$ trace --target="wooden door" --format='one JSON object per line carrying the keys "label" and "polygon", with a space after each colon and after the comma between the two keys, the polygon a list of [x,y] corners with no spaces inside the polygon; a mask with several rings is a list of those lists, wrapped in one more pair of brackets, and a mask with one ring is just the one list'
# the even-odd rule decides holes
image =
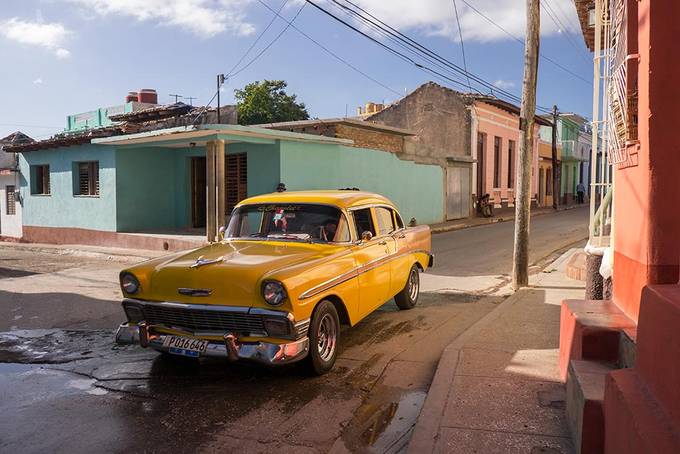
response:
{"label": "wooden door", "polygon": [[469,168],[463,167],[457,167],[451,166],[446,169],[447,182],[446,193],[446,220],[459,219],[469,217],[471,177]]}
{"label": "wooden door", "polygon": [[206,157],[191,157],[191,196],[192,218],[192,226],[196,228],[206,227]]}

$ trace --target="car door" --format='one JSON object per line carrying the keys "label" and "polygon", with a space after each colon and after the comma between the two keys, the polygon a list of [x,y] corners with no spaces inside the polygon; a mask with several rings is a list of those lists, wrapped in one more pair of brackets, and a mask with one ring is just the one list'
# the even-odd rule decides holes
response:
{"label": "car door", "polygon": [[358,242],[353,248],[353,252],[358,273],[359,287],[359,313],[362,318],[387,301],[390,297],[391,281],[390,282],[391,273],[389,261],[390,251],[390,245],[394,246],[394,241],[391,237],[379,236],[371,207],[351,211],[357,237],[361,238],[363,232],[370,232],[372,236],[371,240]]}
{"label": "car door", "polygon": [[403,221],[397,210],[390,210],[392,213],[395,229],[392,235],[395,240],[395,257],[391,262],[391,294],[395,295],[401,291],[405,287],[413,262],[413,258],[409,251],[410,247],[406,229]]}

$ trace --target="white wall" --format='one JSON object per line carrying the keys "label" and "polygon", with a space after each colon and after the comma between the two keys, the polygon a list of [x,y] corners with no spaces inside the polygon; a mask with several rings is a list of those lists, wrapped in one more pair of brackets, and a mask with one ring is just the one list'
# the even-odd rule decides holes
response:
{"label": "white wall", "polygon": [[9,175],[0,175],[0,236],[20,238],[22,237],[22,207],[18,200],[16,204],[16,215],[7,215],[6,198],[6,185],[14,185],[18,191],[19,187],[19,182],[18,173],[13,173]]}

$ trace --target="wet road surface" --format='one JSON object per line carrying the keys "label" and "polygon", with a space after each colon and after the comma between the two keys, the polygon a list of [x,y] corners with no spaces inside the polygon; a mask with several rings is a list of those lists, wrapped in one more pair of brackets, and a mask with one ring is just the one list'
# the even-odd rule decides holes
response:
{"label": "wet road surface", "polygon": [[[113,329],[122,318],[116,275],[124,265],[110,261],[0,249],[0,332],[0,368],[0,452],[45,452],[234,452],[370,452],[391,453],[403,451],[424,400],[442,349],[504,299],[493,288],[507,276],[512,249],[512,223],[502,223],[433,236],[437,266],[423,277],[474,281],[475,288],[460,287],[445,293],[423,293],[416,309],[400,312],[392,300],[353,328],[342,331],[340,355],[334,371],[323,377],[311,377],[298,365],[271,369],[249,364],[230,364],[217,360],[192,361],[166,357],[138,347],[119,347],[112,344]],[[573,210],[532,219],[532,260],[536,260],[587,235],[587,210]]]}

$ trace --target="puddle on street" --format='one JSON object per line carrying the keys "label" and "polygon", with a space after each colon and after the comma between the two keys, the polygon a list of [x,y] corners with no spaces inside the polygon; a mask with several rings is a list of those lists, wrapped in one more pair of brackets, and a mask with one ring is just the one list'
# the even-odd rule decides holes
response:
{"label": "puddle on street", "polygon": [[[399,452],[406,446],[410,438],[410,433],[419,415],[427,393],[421,390],[415,391],[399,390],[403,392],[396,400],[389,401],[379,396],[370,399],[358,410],[356,419],[350,423],[348,430],[344,433],[342,438],[346,448],[354,452],[368,452],[391,453]],[[380,402],[370,402],[376,400]]]}

